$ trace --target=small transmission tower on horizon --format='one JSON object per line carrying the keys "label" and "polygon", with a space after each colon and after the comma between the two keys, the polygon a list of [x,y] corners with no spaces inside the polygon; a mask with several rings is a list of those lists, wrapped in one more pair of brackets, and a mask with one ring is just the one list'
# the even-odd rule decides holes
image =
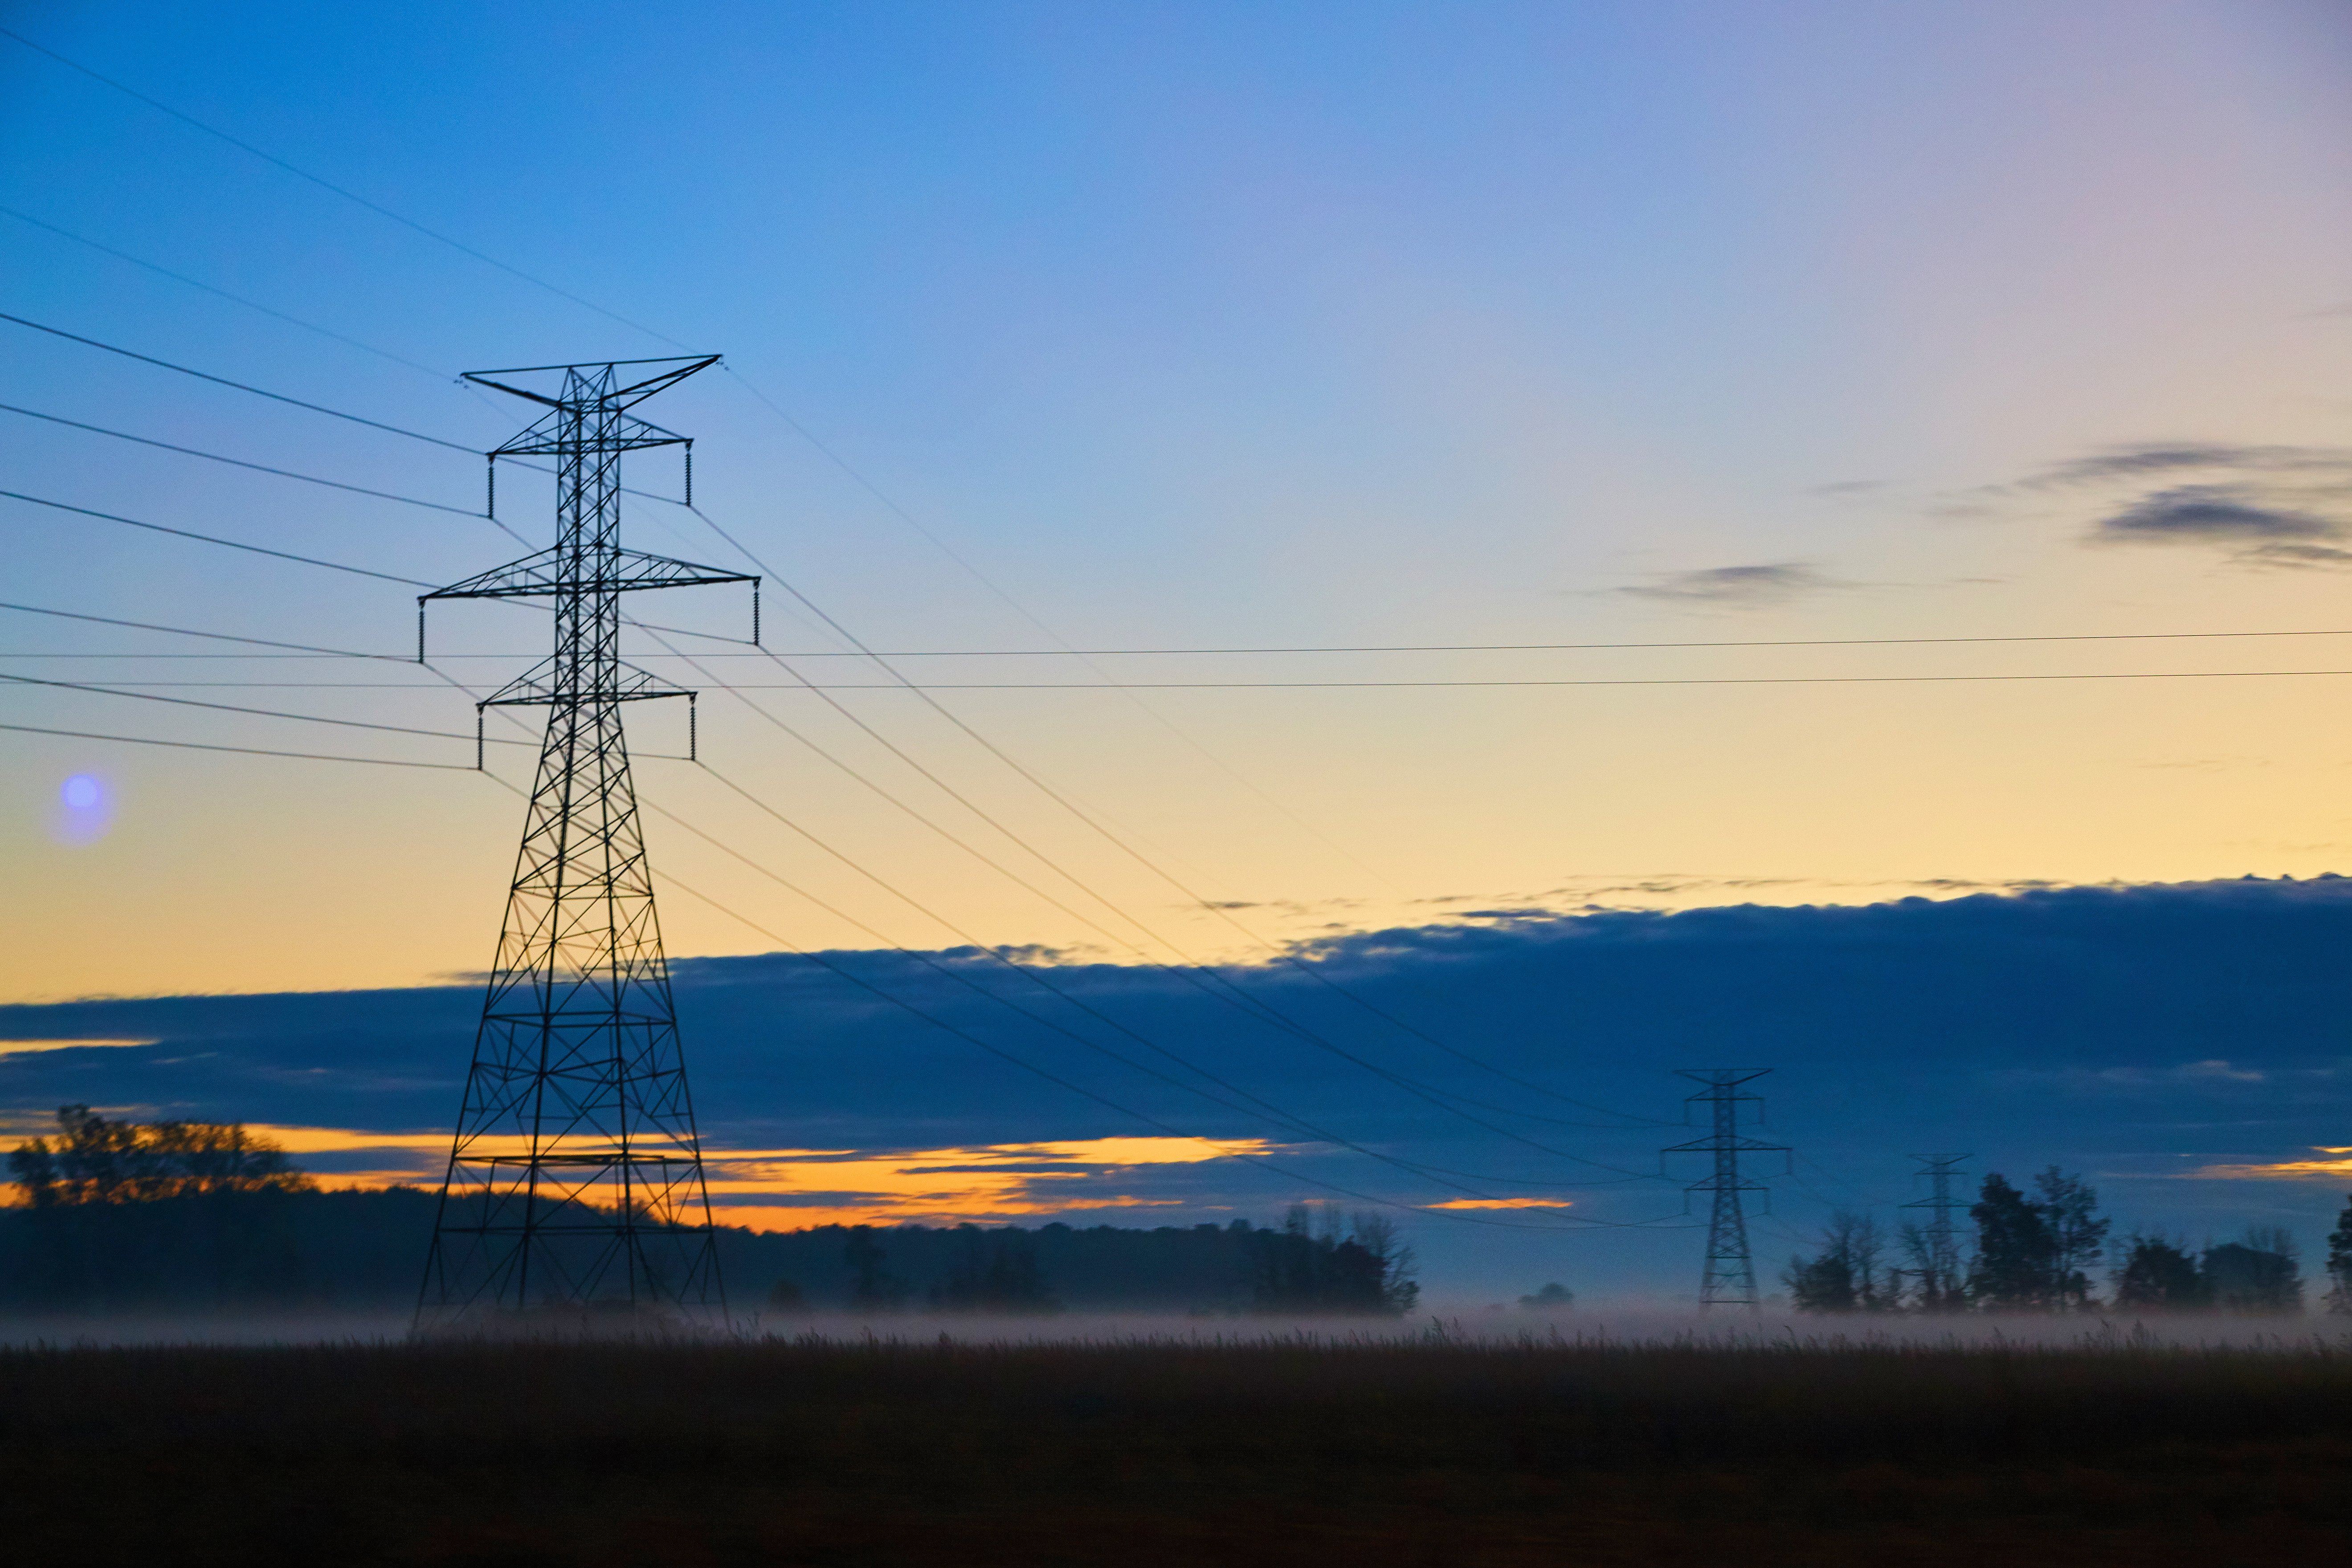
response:
{"label": "small transmission tower on horizon", "polygon": [[1902,1204],[1904,1210],[1927,1210],[1930,1216],[1920,1231],[1923,1267],[1918,1269],[1921,1305],[1929,1310],[1951,1310],[1965,1304],[1967,1284],[1960,1264],[1958,1237],[1952,1212],[1971,1207],[1968,1198],[1953,1194],[1952,1186],[1960,1163],[1973,1157],[1966,1153],[1910,1156],[1923,1163],[1916,1174],[1928,1177],[1932,1184],[1931,1196]]}
{"label": "small transmission tower on horizon", "polygon": [[1706,1104],[1712,1108],[1712,1131],[1706,1136],[1661,1150],[1661,1159],[1675,1153],[1706,1153],[1713,1157],[1709,1175],[1686,1186],[1685,1192],[1713,1194],[1706,1257],[1698,1301],[1702,1310],[1720,1306],[1758,1307],[1759,1300],[1748,1234],[1743,1193],[1770,1193],[1767,1185],[1743,1177],[1738,1162],[1742,1153],[1775,1152],[1788,1153],[1788,1147],[1747,1137],[1738,1131],[1738,1108],[1743,1103],[1761,1105],[1761,1097],[1740,1092],[1740,1087],[1770,1072],[1770,1068],[1718,1068],[1675,1069],[1676,1073],[1705,1087],[1686,1098],[1686,1104]]}
{"label": "small transmission tower on horizon", "polygon": [[[725,1314],[703,1163],[620,715],[626,702],[694,695],[619,658],[622,593],[758,578],[623,549],[619,543],[622,455],[689,441],[627,411],[717,361],[716,355],[468,373],[466,379],[544,406],[532,426],[487,456],[551,458],[557,476],[557,541],[551,548],[419,597],[419,660],[428,600],[506,598],[551,601],[553,654],[477,706],[544,706],[548,720],[415,1319],[419,1331],[454,1328],[529,1310],[635,1310],[698,1317]],[[497,378],[538,378],[545,392]]]}

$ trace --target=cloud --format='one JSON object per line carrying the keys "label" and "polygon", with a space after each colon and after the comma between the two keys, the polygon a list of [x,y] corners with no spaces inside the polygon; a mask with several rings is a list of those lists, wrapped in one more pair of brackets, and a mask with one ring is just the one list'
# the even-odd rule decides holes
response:
{"label": "cloud", "polygon": [[2161,442],[2119,446],[2050,466],[2010,486],[1994,486],[1989,489],[2057,490],[2191,470],[2223,470],[2242,474],[2352,475],[2352,453],[2343,448],[2204,442]]}
{"label": "cloud", "polygon": [[2245,487],[2233,485],[2188,485],[2155,491],[2098,522],[2094,538],[2102,542],[2187,542],[2236,545],[2268,545],[2284,542],[2307,547],[2310,541],[2339,538],[2344,529],[2331,520],[2263,504],[2262,498]]}
{"label": "cloud", "polygon": [[2352,1176],[2352,1148],[2313,1146],[2311,1152],[2327,1158],[2290,1160],[2263,1163],[2219,1163],[2204,1165],[2186,1173],[2187,1177],[2214,1180],[2241,1180],[2294,1181],[2325,1180],[2332,1183]]}
{"label": "cloud", "polygon": [[[2333,1158],[2312,1150],[2352,1143],[2346,1123],[2352,879],[2009,889],[1856,903],[1737,904],[1786,889],[1722,888],[1710,908],[1527,914],[1515,898],[1504,920],[1444,920],[1317,940],[1308,969],[1235,964],[1216,970],[1255,1009],[1228,1008],[1196,973],[1062,957],[1053,977],[1090,1009],[1054,1015],[1109,1047],[1095,1052],[896,952],[828,952],[824,958],[920,1011],[893,1009],[795,954],[677,960],[674,980],[718,1201],[731,1222],[788,1227],[835,1217],[1023,1220],[1089,1213],[1150,1226],[1277,1220],[1287,1203],[1337,1187],[1412,1206],[1528,1194],[1576,1206],[1517,1213],[1423,1209],[1409,1220],[1433,1280],[1529,1285],[1559,1275],[1560,1235],[1587,1219],[1637,1224],[1680,1211],[1679,1183],[1654,1181],[1659,1146],[1682,1141],[1683,1096],[1674,1068],[1723,1059],[1769,1065],[1769,1138],[1862,1188],[1911,1192],[1906,1149],[1973,1150],[1972,1173],[2065,1169],[2173,1174],[2210,1164],[2281,1167]],[[333,1183],[437,1179],[481,1009],[473,989],[131,998],[0,1008],[0,1037],[158,1040],[154,1047],[0,1056],[0,1110],[32,1133],[65,1101],[265,1127]],[[1575,1286],[1688,1289],[1697,1235],[1593,1231]],[[2250,1184],[2220,1180],[2119,1183],[2107,1195],[2119,1226],[2242,1226]],[[2309,1235],[2324,1234],[2343,1202],[2312,1173],[2273,1172],[2261,1202],[2288,1206]],[[1227,1094],[1209,1075],[1353,1142],[1463,1176],[1468,1194],[1365,1158]],[[1809,1229],[1822,1205],[1766,1169],[1789,1223]],[[1254,1010],[1264,1007],[1376,1067],[1370,1072]],[[1120,1036],[1106,1019],[1202,1069],[1198,1079]],[[1468,1108],[1477,1121],[1445,1115],[1405,1083]],[[1167,1129],[1265,1158],[1229,1161]],[[1039,1069],[1029,1074],[973,1044],[974,1037]]]}
{"label": "cloud", "polygon": [[[704,1141],[709,1191],[726,1222],[764,1230],[828,1224],[956,1223],[1015,1218],[1084,1210],[1174,1206],[1188,1201],[1181,1195],[1135,1190],[1152,1168],[1202,1165],[1237,1154],[1260,1160],[1283,1150],[1261,1138],[1218,1143],[1181,1136],[1117,1136],[1083,1140],[900,1150],[735,1147],[721,1138]],[[446,1131],[385,1132],[362,1129],[263,1123],[251,1130],[278,1143],[327,1187],[368,1189],[396,1185],[437,1186],[445,1168],[450,1137]],[[520,1140],[488,1138],[476,1146],[488,1152],[522,1152]]]}
{"label": "cloud", "polygon": [[152,1038],[55,1038],[51,1039],[0,1039],[0,1057],[74,1049],[146,1047],[160,1043]]}
{"label": "cloud", "polygon": [[2162,1068],[2136,1065],[2121,1065],[2095,1068],[2074,1068],[2052,1071],[2026,1069],[2016,1075],[2021,1081],[2047,1080],[2081,1092],[2160,1090],[2200,1087],[2216,1089],[2231,1084],[2267,1084],[2274,1075],[2267,1071],[2242,1067],[2225,1058],[2210,1058]]}
{"label": "cloud", "polygon": [[2335,542],[2352,532],[2352,448],[2201,441],[2163,441],[2113,447],[2047,466],[2021,479],[1968,491],[1944,511],[1982,513],[2026,497],[2106,496],[2082,537],[2086,545],[2166,545],[2222,550],[2235,565],[2292,570],[2352,568],[2352,552]]}
{"label": "cloud", "polygon": [[1649,583],[1616,589],[1622,595],[1671,603],[1733,606],[1758,606],[1782,603],[1803,595],[1858,585],[1827,576],[1808,563],[1793,562],[1706,568],[1659,574]]}

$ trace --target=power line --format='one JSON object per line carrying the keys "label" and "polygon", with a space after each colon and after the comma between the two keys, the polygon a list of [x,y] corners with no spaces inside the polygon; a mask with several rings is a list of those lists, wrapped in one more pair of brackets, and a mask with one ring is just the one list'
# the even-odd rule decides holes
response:
{"label": "power line", "polygon": [[0,489],[0,497],[127,525],[131,527],[362,576],[418,587],[435,586],[424,580],[413,579],[180,529],[144,521],[9,490]]}
{"label": "power line", "polygon": [[[0,610],[18,612],[216,640],[250,644],[281,649],[299,649],[302,656],[379,660],[406,664],[412,661],[399,656],[373,654],[230,634],[199,630],[0,601]],[[142,655],[121,657],[152,658],[247,658],[263,656],[237,655]],[[5,658],[50,657],[7,654]],[[108,657],[63,655],[55,657]]]}
{"label": "power line", "polygon": [[383,758],[372,758],[236,746],[233,745],[109,734],[12,723],[0,723],[0,730],[105,742],[236,753],[240,754],[474,773],[472,766]]}
{"label": "power line", "polygon": [[145,363],[304,409],[447,448],[478,456],[479,448],[332,408],[140,353],[2,311],[0,320]]}
{"label": "power line", "polygon": [[[951,690],[1037,690],[1108,692],[1128,689],[1389,689],[1795,685],[2165,679],[2342,676],[2352,669],[2290,669],[2284,670],[2190,671],[1865,676],[1575,679],[1519,679],[1469,680],[1139,682],[1110,688],[1090,683],[919,682],[802,683],[802,689],[821,691],[902,689],[916,692]],[[771,689],[793,689],[778,683]]]}
{"label": "power line", "polygon": [[2352,629],[2083,634],[2034,634],[1940,637],[1502,644],[1385,645],[1285,645],[1256,647],[1185,647],[1024,649],[822,650],[783,652],[782,657],[796,658],[938,658],[1247,656],[1641,650],[1876,646],[1903,646],[2211,639],[2352,636]]}
{"label": "power line", "polygon": [[[1,311],[0,319],[106,352],[294,406],[470,455],[481,455],[480,448],[446,439],[256,386],[252,384],[140,353]],[[625,493],[677,505],[684,504],[676,499],[624,486]],[[540,464],[509,458],[520,467],[544,474],[553,474],[555,470]],[[490,521],[519,542],[528,542],[501,521],[490,516]],[[146,439],[93,426],[79,426],[136,441]],[[488,517],[488,512],[478,513],[454,508],[439,507],[446,510],[463,510],[465,515]],[[12,411],[31,415],[35,417],[52,418],[56,416],[35,414],[29,410],[16,409]],[[439,503],[419,501],[415,504],[438,507]],[[210,457],[214,454],[191,452],[194,456]],[[226,458],[215,459],[233,463],[238,460]],[[320,483],[333,484],[331,480],[315,480]],[[73,424],[77,422],[59,419],[59,423]],[[264,469],[274,474],[283,470]],[[380,494],[384,493],[371,490],[364,493]],[[152,445],[166,445],[159,442],[147,442]],[[173,447],[184,452],[191,449]],[[307,476],[289,475],[299,479]],[[348,489],[359,487],[342,486]]]}
{"label": "power line", "polygon": [[[1472,1181],[1543,1186],[1558,1184],[1450,1171],[1385,1154],[1333,1131],[1248,1090],[1156,1042],[960,928],[793,823],[785,824],[893,895],[947,928],[966,943],[1058,999],[1230,1094],[1242,1097],[1279,1125],[1483,1200],[1490,1194],[1444,1178],[1456,1175]],[[956,984],[1118,1063],[1230,1110],[1253,1114],[1248,1109],[1128,1057],[978,984],[965,973],[896,940],[789,880],[672,811],[646,802],[650,809],[813,904]],[[738,786],[720,780],[764,810],[769,808]],[[1580,1216],[1563,1216],[1583,1225],[1606,1223]]]}
{"label": "power line", "polygon": [[[1151,940],[1179,955],[1185,962],[1178,965],[1171,965],[1152,956],[1131,941],[1118,938],[1098,923],[1081,916],[1058,900],[1052,899],[1024,880],[1014,876],[1014,880],[1042,897],[1046,897],[1055,907],[1082,920],[1093,929],[1129,948],[1147,962],[1171,974],[1183,979],[1203,992],[1219,997],[1261,1024],[1268,1024],[1327,1052],[1337,1056],[1380,1078],[1408,1093],[1470,1123],[1555,1157],[1611,1171],[1621,1175],[1634,1177],[1639,1173],[1626,1171],[1622,1168],[1571,1153],[1526,1137],[1508,1129],[1496,1125],[1460,1109],[1458,1105],[1449,1103],[1442,1091],[1436,1091],[1414,1080],[1391,1072],[1336,1044],[1262,999],[1249,994],[1214,969],[1200,963],[1181,946],[1160,933],[1052,859],[1021,836],[1013,832],[968,797],[943,780],[933,771],[916,760],[899,747],[861,719],[827,696],[824,700],[852,723],[887,749],[964,807],[1063,879]],[[1433,1039],[1431,1043],[1448,1052],[1509,1080],[1569,1103],[1576,1104],[1582,1109],[1599,1110],[1605,1114],[1622,1114],[1588,1104],[1526,1082],[1510,1074],[1491,1067]],[[845,639],[855,644],[856,639],[803,595],[786,580],[779,578],[786,589]],[[1262,946],[1275,952],[1277,957],[1301,969],[1309,975],[1336,990],[1341,989],[1312,969],[1297,963],[1296,960],[1274,949],[1270,943],[1230,921]],[[756,563],[761,564],[763,572],[769,569],[716,523],[710,523],[714,530],[734,548]],[[805,744],[812,744],[772,715],[768,715],[739,692],[734,692],[738,699],[751,706],[776,725]],[[969,853],[972,853],[1002,874],[1013,876],[1011,872],[989,859],[950,835],[945,835]],[[904,809],[908,809],[892,795],[842,764],[836,762],[858,780]],[[691,668],[695,668],[722,689],[732,690],[726,682],[709,675],[707,670],[701,670],[690,656],[678,655]],[[1076,812],[1076,808],[1048,789],[1032,775],[1024,774],[1038,787],[1045,792],[1066,808]],[[1171,883],[1206,908],[1212,908],[1206,901],[1171,878]],[[951,714],[947,715],[968,733],[973,733]],[[974,733],[973,738],[994,752],[994,748]],[[916,815],[919,820],[925,820],[927,825],[944,834],[945,830]],[[994,753],[1018,770],[1018,764],[1011,763],[1009,759],[1003,759],[1001,752]],[[1370,1010],[1379,1012],[1356,998],[1352,998]],[[946,715],[946,710],[932,703],[935,710]],[[711,521],[698,510],[697,516],[703,516],[706,523]],[[1082,820],[1087,820],[1090,826],[1097,826],[1080,813]],[[794,673],[788,665],[782,665],[790,673]],[[1132,849],[1128,849],[1129,854],[1136,854]],[[1123,843],[1119,847],[1128,848]],[[820,754],[824,754],[820,748]]]}
{"label": "power line", "polygon": [[1,214],[130,264],[369,353],[444,381],[448,379],[446,373],[392,353],[312,322],[305,321],[75,233],[14,208],[0,205]]}
{"label": "power line", "polygon": [[298,177],[504,272],[663,342],[684,347],[675,340],[489,256],[166,104],[24,37],[13,30],[0,26],[0,37],[5,37],[110,88]]}
{"label": "power line", "polygon": [[[788,819],[736,783],[709,770],[723,784],[905,902],[932,919],[978,950],[985,952],[1055,995],[1199,1076],[1256,1104],[1277,1120],[1318,1139],[1486,1201],[1506,1202],[1444,1178],[1466,1174],[1383,1154],[1308,1121],[1222,1079],[1184,1058],[1160,1046],[1035,973],[985,944]],[[970,977],[918,951],[907,947],[875,928],[811,893],[665,807],[646,802],[649,808],[812,903],[981,995],[1127,1066],[1234,1110],[1243,1109],[1123,1056],[971,981]],[[1628,1222],[1605,1221],[1591,1217],[1561,1215],[1560,1221],[1572,1226],[1626,1226]],[[1471,1180],[1515,1182],[1513,1178],[1469,1176]],[[464,691],[463,685],[445,676],[444,679]],[[1558,1230],[1558,1225],[1527,1227]],[[1526,1183],[1518,1184],[1552,1185],[1548,1183]]]}
{"label": "power line", "polygon": [[[480,739],[455,732],[213,702],[89,684],[0,673],[0,680],[18,685],[76,691],[251,715],[453,740]],[[523,742],[509,742],[501,739],[488,743],[530,744]]]}
{"label": "power line", "polygon": [[467,517],[485,517],[480,511],[272,467],[94,425],[0,402],[0,410],[122,440],[279,477]]}
{"label": "power line", "polygon": [[[1246,690],[1384,689],[1654,686],[1705,686],[1954,683],[2343,677],[2352,674],[2352,669],[2272,669],[2264,670],[1978,674],[1931,676],[1866,676],[1783,678],[1725,678],[1464,681],[1141,683],[1140,689]],[[803,682],[732,683],[730,690],[843,691],[1110,691],[1116,689],[1080,683]],[[0,656],[12,658],[146,658],[213,656],[37,654]],[[280,681],[194,682],[193,684],[289,687],[340,684]],[[365,658],[389,658],[382,655],[352,655]]]}
{"label": "power line", "polygon": [[[1030,784],[1131,858],[1196,904],[1270,953],[1276,960],[1400,1030],[1451,1056],[1523,1088],[1603,1114],[1624,1115],[1550,1090],[1495,1067],[1394,1016],[1323,973],[1318,966],[1307,964],[1244,925],[1227,910],[1202,896],[1082,809],[910,681],[885,659],[868,653],[877,666],[916,694],[933,710]],[[1192,965],[1232,994],[1245,1011],[1254,1010],[1274,1020],[1300,1038],[1353,1062],[1460,1118],[1554,1155],[1629,1174],[1621,1169],[1537,1143],[1440,1101],[1412,1081],[1390,1073],[1327,1039],[1260,998],[1248,995],[1219,973]],[[863,642],[800,591],[790,579],[772,572],[760,558],[699,509],[688,508],[733,548],[758,565],[845,641],[862,651],[867,651]],[[1141,922],[1056,866],[1055,869],[1132,924],[1180,953],[1183,951],[1153,933]],[[883,738],[827,695],[825,700],[879,741]],[[779,658],[776,663],[797,679],[805,679]],[[891,745],[896,754],[906,755]]]}
{"label": "power line", "polygon": [[[805,949],[667,873],[664,880],[800,957],[896,1007],[1008,1063],[1079,1096],[1167,1134],[1218,1149],[1220,1157],[1255,1164],[1286,1180],[1298,1181],[1360,1201],[1418,1215],[1432,1215],[1472,1224],[1564,1234],[1562,1227],[1490,1219],[1459,1211],[1402,1204],[1299,1173],[1283,1171],[1264,1157],[1243,1152],[1183,1130],[1089,1089],[964,1030]],[[1639,1228],[1682,1228],[1645,1221]]]}

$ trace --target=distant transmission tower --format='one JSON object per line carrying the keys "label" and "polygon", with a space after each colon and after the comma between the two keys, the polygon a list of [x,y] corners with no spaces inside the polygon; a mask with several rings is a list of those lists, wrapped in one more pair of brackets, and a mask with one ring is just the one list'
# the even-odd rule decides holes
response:
{"label": "distant transmission tower", "polygon": [[1960,1264],[1958,1232],[1952,1213],[1970,1207],[1968,1198],[1953,1194],[1952,1186],[1959,1163],[1972,1156],[1966,1154],[1912,1155],[1923,1164],[1917,1174],[1930,1178],[1933,1195],[1904,1204],[1903,1208],[1927,1210],[1930,1216],[1921,1232],[1927,1241],[1924,1266],[1918,1271],[1922,1306],[1930,1310],[1952,1310],[1963,1303],[1965,1285]]}
{"label": "distant transmission tower", "polygon": [[1739,1093],[1739,1087],[1771,1071],[1768,1068],[1675,1069],[1706,1087],[1686,1099],[1686,1103],[1712,1106],[1712,1134],[1663,1150],[1661,1155],[1700,1152],[1713,1155],[1711,1174],[1685,1188],[1689,1192],[1713,1194],[1706,1259],[1699,1296],[1701,1309],[1721,1306],[1757,1307],[1759,1299],[1741,1194],[1770,1192],[1763,1184],[1744,1179],[1738,1163],[1742,1152],[1787,1152],[1787,1147],[1746,1137],[1738,1131],[1739,1104],[1761,1104],[1760,1096]]}
{"label": "distant transmission tower", "polygon": [[[619,542],[622,454],[688,441],[629,415],[628,409],[712,363],[714,356],[485,371],[466,378],[545,406],[543,416],[488,457],[551,458],[557,476],[557,541],[553,547],[419,598],[419,659],[429,599],[548,599],[555,617],[553,655],[477,707],[540,705],[550,712],[415,1316],[419,1331],[479,1326],[521,1311],[620,1311],[695,1319],[725,1314],[704,1171],[620,717],[625,702],[692,695],[619,659],[620,595],[632,590],[740,582],[757,578],[623,549]],[[535,377],[544,392],[491,378]]]}

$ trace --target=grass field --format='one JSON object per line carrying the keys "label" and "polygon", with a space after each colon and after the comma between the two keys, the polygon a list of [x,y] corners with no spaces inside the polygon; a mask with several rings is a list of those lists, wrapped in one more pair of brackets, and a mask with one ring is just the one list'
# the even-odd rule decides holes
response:
{"label": "grass field", "polygon": [[2010,1348],[1313,1342],[1020,1343],[805,1340],[749,1343],[0,1349],[0,1479],[10,1557],[24,1562],[603,1564],[1532,1564],[1827,1563],[1914,1564],[2212,1564],[2342,1561],[2352,1538],[2352,1353],[2342,1349]]}

